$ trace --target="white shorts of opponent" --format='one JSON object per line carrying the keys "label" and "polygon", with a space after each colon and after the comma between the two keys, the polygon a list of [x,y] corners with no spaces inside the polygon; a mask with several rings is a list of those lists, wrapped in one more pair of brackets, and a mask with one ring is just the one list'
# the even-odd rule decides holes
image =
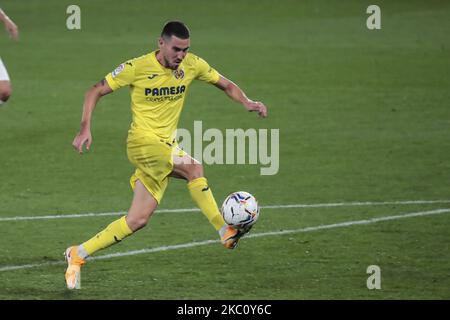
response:
{"label": "white shorts of opponent", "polygon": [[[10,81],[9,76],[5,67],[0,57],[0,81]],[[4,105],[4,101],[0,100],[0,107],[3,103]]]}
{"label": "white shorts of opponent", "polygon": [[9,76],[5,67],[0,57],[0,81],[10,81]]}

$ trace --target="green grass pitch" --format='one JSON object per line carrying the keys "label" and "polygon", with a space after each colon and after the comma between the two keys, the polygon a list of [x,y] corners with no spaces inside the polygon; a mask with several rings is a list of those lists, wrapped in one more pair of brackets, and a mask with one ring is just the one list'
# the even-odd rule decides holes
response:
{"label": "green grass pitch", "polygon": [[[450,139],[450,37],[450,3],[443,1],[376,1],[381,9],[381,30],[368,30],[366,26],[368,1],[157,1],[76,1],[81,9],[81,30],[66,30],[68,0],[3,1],[2,7],[20,27],[20,42],[10,41],[5,31],[0,36],[1,57],[12,79],[13,97],[0,111],[0,299],[344,299],[450,299],[450,214]],[[179,126],[191,130],[195,120],[203,121],[203,128],[233,128],[280,129],[279,174],[261,177],[259,165],[205,165],[206,174],[219,204],[231,191],[244,190],[254,193],[262,206],[260,220],[235,251],[226,251],[218,242],[204,243],[219,237],[200,212],[167,212],[167,209],[194,208],[184,182],[171,180],[159,211],[146,228],[123,242],[97,254],[96,258],[115,253],[120,255],[89,261],[82,271],[82,289],[72,293],[65,289],[63,251],[67,246],[86,240],[118,216],[100,216],[26,220],[13,220],[9,218],[127,211],[132,195],[128,181],[133,169],[127,160],[125,142],[130,119],[128,90],[124,89],[101,99],[94,113],[92,130],[94,141],[90,152],[80,157],[70,145],[78,130],[84,92],[120,63],[155,49],[162,24],[171,19],[182,19],[191,29],[191,50],[243,88],[250,98],[262,101],[269,107],[269,118],[262,120],[247,112],[214,87],[198,82],[191,86]],[[378,265],[381,271],[381,289],[367,289],[367,266]],[[311,207],[282,205],[317,204]],[[398,216],[380,221],[374,218]]]}

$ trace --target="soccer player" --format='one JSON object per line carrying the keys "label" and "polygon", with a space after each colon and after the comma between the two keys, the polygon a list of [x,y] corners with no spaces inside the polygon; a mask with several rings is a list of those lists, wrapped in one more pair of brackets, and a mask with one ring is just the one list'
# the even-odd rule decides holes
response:
{"label": "soccer player", "polygon": [[[8,100],[11,95],[12,90],[9,76],[5,67],[0,57],[0,106],[4,104]],[[11,38],[18,41],[18,28],[14,22],[8,17],[4,11],[0,7],[0,21],[2,21]]]}
{"label": "soccer player", "polygon": [[262,117],[267,117],[267,108],[263,103],[250,100],[238,86],[220,74],[201,58],[188,52],[190,45],[190,34],[186,25],[178,21],[171,21],[164,26],[158,45],[160,49],[121,64],[98,83],[88,90],[85,96],[80,130],[73,142],[73,146],[81,155],[84,145],[88,151],[93,140],[90,131],[91,115],[100,97],[126,86],[130,86],[132,121],[127,140],[127,152],[129,160],[137,168],[129,181],[135,194],[127,214],[108,225],[104,230],[80,245],[68,247],[65,252],[68,265],[65,276],[67,287],[71,289],[80,289],[80,269],[86,258],[99,250],[110,246],[122,240],[145,226],[162,198],[170,177],[187,180],[187,187],[194,201],[218,232],[224,247],[231,249],[235,248],[240,237],[249,230],[238,230],[229,226],[224,222],[204,174],[202,165],[179,148],[175,139],[177,125],[189,85],[195,78],[214,85],[225,92],[231,99],[242,104],[247,110],[256,112]]}

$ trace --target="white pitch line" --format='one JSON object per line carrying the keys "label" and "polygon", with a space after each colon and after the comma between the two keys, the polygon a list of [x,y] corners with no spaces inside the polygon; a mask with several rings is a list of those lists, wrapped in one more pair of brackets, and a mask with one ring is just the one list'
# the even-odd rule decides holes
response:
{"label": "white pitch line", "polygon": [[[276,205],[261,206],[260,209],[278,209],[301,208],[319,208],[334,207],[357,206],[368,206],[391,205],[429,204],[441,204],[450,203],[450,200],[408,200],[406,201],[398,201],[376,202],[353,202],[331,203],[307,204],[298,204]],[[22,216],[4,217],[0,218],[0,222],[7,221],[34,220],[60,219],[71,218],[86,218],[91,217],[112,216],[125,215],[126,211],[120,211],[118,212],[94,213],[67,214],[36,216]],[[197,208],[181,208],[179,209],[157,209],[157,213],[164,212],[169,213],[192,212],[198,212],[201,210]]]}
{"label": "white pitch line", "polygon": [[[351,221],[303,228],[290,230],[266,232],[251,234],[248,235],[244,238],[252,238],[283,235],[290,234],[310,232],[314,231],[359,225],[365,225],[385,221],[395,220],[415,217],[441,214],[450,212],[450,209],[438,209],[436,210],[408,213],[398,215],[386,216],[368,219]],[[96,260],[100,260],[128,256],[180,249],[219,243],[219,240],[205,240],[203,241],[193,242],[176,245],[163,246],[159,247],[121,252],[93,257],[88,259],[89,261]],[[61,261],[55,261],[52,262],[33,264],[0,267],[0,272],[6,271],[26,269],[48,266],[55,265],[62,265],[67,262]]]}

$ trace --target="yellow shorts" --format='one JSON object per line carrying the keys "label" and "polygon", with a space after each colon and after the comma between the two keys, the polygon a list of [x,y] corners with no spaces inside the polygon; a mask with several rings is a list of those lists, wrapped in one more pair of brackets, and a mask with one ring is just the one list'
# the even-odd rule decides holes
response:
{"label": "yellow shorts", "polygon": [[127,153],[129,161],[137,168],[129,180],[133,191],[137,180],[139,179],[159,204],[163,196],[168,183],[169,177],[173,169],[173,155],[182,157],[186,153],[179,148],[176,140],[170,141],[164,140],[153,134],[148,132],[140,132],[134,131],[129,133],[127,141]]}

